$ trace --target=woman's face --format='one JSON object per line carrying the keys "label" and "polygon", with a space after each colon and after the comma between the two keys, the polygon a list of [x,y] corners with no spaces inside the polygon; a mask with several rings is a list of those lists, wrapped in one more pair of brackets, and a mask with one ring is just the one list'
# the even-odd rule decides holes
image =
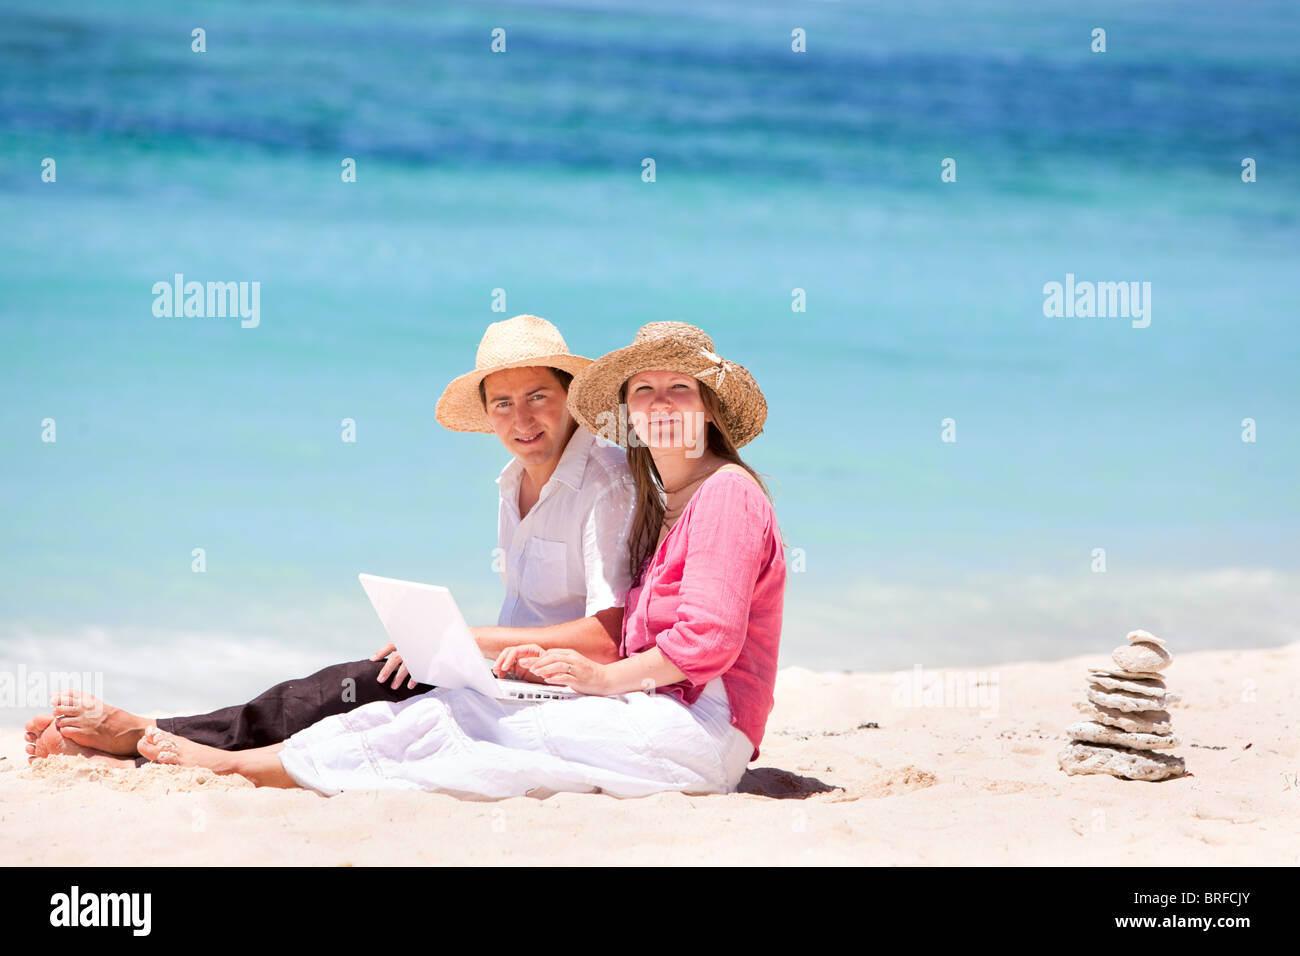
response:
{"label": "woman's face", "polygon": [[629,423],[642,443],[653,450],[684,448],[688,457],[699,457],[706,448],[708,415],[701,398],[698,381],[692,376],[664,369],[639,372],[627,381],[627,404]]}

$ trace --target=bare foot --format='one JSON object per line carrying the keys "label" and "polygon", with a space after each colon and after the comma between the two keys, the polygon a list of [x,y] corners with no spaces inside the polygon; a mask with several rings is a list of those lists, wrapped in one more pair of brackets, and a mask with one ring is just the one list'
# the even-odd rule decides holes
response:
{"label": "bare foot", "polygon": [[[29,745],[34,744],[45,730],[48,725],[54,720],[54,714],[41,714],[32,718],[25,723],[25,742]],[[32,752],[29,746],[28,753]]]}
{"label": "bare foot", "polygon": [[107,704],[92,695],[74,690],[63,690],[52,694],[53,715],[64,738],[81,745],[104,753],[135,756],[137,742],[149,724],[148,720]]}
{"label": "bare foot", "polygon": [[159,729],[155,726],[148,726],[144,735],[140,738],[137,747],[141,755],[154,762],[171,765],[204,767],[220,774],[236,772],[232,762],[230,753],[200,744]]}
{"label": "bare foot", "polygon": [[35,740],[25,745],[30,761],[56,755],[79,756],[89,758],[97,762],[113,766],[122,766],[134,768],[135,761],[131,758],[111,755],[92,748],[83,746],[62,736],[56,723],[51,718]]}
{"label": "bare foot", "polygon": [[50,752],[48,744],[42,742],[41,738],[54,720],[54,714],[42,714],[34,717],[25,723],[25,748],[29,761],[47,756]]}

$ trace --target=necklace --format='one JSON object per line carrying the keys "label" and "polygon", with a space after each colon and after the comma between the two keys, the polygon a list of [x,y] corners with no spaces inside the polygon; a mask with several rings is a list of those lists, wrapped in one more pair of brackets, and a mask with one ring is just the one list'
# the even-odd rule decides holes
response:
{"label": "necklace", "polygon": [[689,503],[692,495],[687,495],[677,508],[668,507],[667,498],[680,495],[684,491],[697,485],[706,479],[722,465],[718,464],[714,466],[707,471],[669,493],[665,488],[665,508],[663,526],[668,530],[674,525]]}

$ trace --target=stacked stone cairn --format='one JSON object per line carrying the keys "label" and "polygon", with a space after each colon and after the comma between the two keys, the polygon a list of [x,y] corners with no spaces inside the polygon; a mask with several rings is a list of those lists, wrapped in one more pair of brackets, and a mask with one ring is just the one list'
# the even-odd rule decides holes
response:
{"label": "stacked stone cairn", "polygon": [[1171,718],[1166,706],[1179,698],[1167,689],[1161,673],[1173,662],[1163,640],[1144,630],[1135,630],[1126,635],[1129,643],[1114,650],[1111,668],[1090,670],[1085,702],[1077,706],[1088,719],[1071,724],[1065,730],[1071,741],[1058,757],[1060,767],[1068,774],[1102,773],[1133,780],[1157,781],[1182,775],[1186,770],[1182,757],[1160,752],[1181,745],[1181,740],[1171,732]]}

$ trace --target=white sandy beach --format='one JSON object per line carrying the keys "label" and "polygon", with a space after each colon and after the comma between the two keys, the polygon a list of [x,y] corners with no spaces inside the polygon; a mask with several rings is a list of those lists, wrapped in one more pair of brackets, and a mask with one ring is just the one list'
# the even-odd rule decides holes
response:
{"label": "white sandy beach", "polygon": [[1292,865],[1300,863],[1300,738],[1300,643],[1277,649],[1178,654],[1166,676],[1182,700],[1170,708],[1188,775],[1157,783],[1064,774],[1056,765],[1065,726],[1079,718],[1073,703],[1083,697],[1085,667],[1106,664],[1107,651],[1063,661],[1019,663],[951,674],[951,688],[985,679],[983,700],[951,699],[943,706],[904,706],[897,676],[890,673],[815,673],[794,667],[782,670],[762,752],[741,786],[750,791],[720,797],[667,794],[632,801],[585,793],[475,803],[432,793],[358,792],[327,799],[306,791],[255,790],[246,780],[190,769],[153,766],[136,771],[101,768],[79,758],[59,757],[25,767],[20,725],[5,726],[0,778],[1,864],[14,865],[704,864],[871,864]]}

